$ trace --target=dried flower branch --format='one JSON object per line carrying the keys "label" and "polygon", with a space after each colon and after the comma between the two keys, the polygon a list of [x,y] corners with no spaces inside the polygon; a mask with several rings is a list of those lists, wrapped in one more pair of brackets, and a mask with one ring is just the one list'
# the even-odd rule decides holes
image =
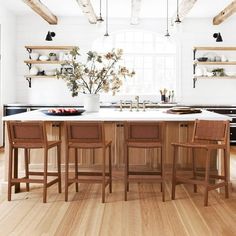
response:
{"label": "dried flower branch", "polygon": [[122,85],[122,79],[127,77],[131,77],[135,75],[134,71],[130,72],[126,67],[118,65],[118,63],[121,59],[123,54],[123,49],[113,49],[112,51],[105,54],[99,54],[94,51],[89,51],[87,54],[87,62],[83,64],[78,59],[80,55],[79,52],[79,48],[75,47],[70,51],[71,59],[64,62],[61,68],[72,68],[69,70],[62,70],[57,72],[57,77],[65,80],[69,89],[71,92],[73,97],[78,95],[79,92],[83,93],[96,94],[101,91],[106,92],[112,91],[112,94],[115,95],[119,90]]}

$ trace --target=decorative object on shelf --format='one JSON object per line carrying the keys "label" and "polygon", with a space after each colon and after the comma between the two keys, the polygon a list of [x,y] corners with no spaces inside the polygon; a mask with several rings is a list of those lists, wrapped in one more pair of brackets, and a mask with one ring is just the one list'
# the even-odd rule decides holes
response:
{"label": "decorative object on shelf", "polygon": [[167,6],[166,11],[167,9],[166,14],[166,32],[165,37],[169,37],[170,36],[169,31],[169,18],[168,13],[169,15],[169,0],[166,0],[167,4]]}
{"label": "decorative object on shelf", "polygon": [[105,36],[109,36],[108,29],[108,0],[106,0],[106,31],[104,35]]}
{"label": "decorative object on shelf", "polygon": [[216,42],[223,42],[222,35],[221,37],[220,31],[219,33],[215,33],[214,32],[213,37],[216,38]]}
{"label": "decorative object on shelf", "polygon": [[50,51],[49,56],[50,61],[56,61],[57,59],[57,54],[53,52],[51,52]]}
{"label": "decorative object on shelf", "polygon": [[100,0],[99,7],[99,17],[97,19],[98,22],[103,22],[104,21],[102,17],[101,11],[102,5],[102,0]]}
{"label": "decorative object on shelf", "polygon": [[223,62],[227,62],[228,60],[226,56],[225,55],[221,55],[221,61]]}
{"label": "decorative object on shelf", "polygon": [[[111,51],[104,54],[100,54],[94,51],[89,51],[87,54],[87,60],[84,64],[78,60],[80,55],[78,47],[74,47],[70,52],[72,59],[64,62],[61,66],[72,68],[72,71],[62,70],[61,72],[57,70],[57,77],[65,80],[70,91],[71,91],[72,97],[76,97],[79,93],[90,94],[97,94],[102,91],[107,92],[111,91],[113,95],[118,92],[122,84],[122,80],[126,77],[131,77],[136,73],[133,71],[131,72],[124,66],[119,65],[120,60],[122,59],[123,51],[120,49],[114,49]],[[88,100],[93,100],[92,98]],[[92,110],[85,110],[88,111]]]}
{"label": "decorative object on shelf", "polygon": [[208,57],[200,57],[196,59],[200,62],[204,62],[208,60]]}
{"label": "decorative object on shelf", "polygon": [[224,68],[217,68],[212,70],[213,76],[225,76]]}
{"label": "decorative object on shelf", "polygon": [[45,70],[44,73],[46,76],[55,76],[56,74],[56,70],[54,69],[52,70]]}
{"label": "decorative object on shelf", "polygon": [[41,55],[39,58],[40,61],[48,61],[49,59],[50,58],[46,55]]}
{"label": "decorative object on shelf", "polygon": [[35,66],[31,67],[31,69],[29,70],[29,74],[32,75],[37,75],[39,71],[39,69]]}
{"label": "decorative object on shelf", "polygon": [[40,53],[33,52],[35,53],[30,53],[30,55],[29,55],[31,60],[38,60],[40,55],[38,54]]}
{"label": "decorative object on shelf", "polygon": [[177,0],[177,11],[175,23],[177,24],[181,23],[181,21],[179,15],[179,0]]}
{"label": "decorative object on shelf", "polygon": [[47,41],[52,41],[53,40],[53,36],[54,38],[56,34],[55,33],[55,32],[48,31],[48,32],[45,39]]}

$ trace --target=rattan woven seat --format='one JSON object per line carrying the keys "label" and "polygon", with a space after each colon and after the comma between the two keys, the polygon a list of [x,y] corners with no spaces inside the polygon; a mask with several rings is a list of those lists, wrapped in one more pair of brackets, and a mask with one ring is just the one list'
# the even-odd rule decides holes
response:
{"label": "rattan woven seat", "polygon": [[[65,171],[65,201],[68,201],[68,189],[70,184],[75,183],[76,191],[78,193],[78,183],[100,183],[102,186],[102,203],[106,202],[105,201],[105,189],[109,184],[109,188],[110,194],[112,191],[112,177],[111,154],[111,147],[112,141],[105,141],[104,122],[65,122],[66,136],[66,142]],[[78,149],[102,149],[102,160],[101,171],[78,171]],[[74,178],[69,177],[69,169],[70,149],[74,149],[75,153],[74,160]],[[106,151],[108,147],[108,168],[108,172],[106,172]]]}
{"label": "rattan woven seat", "polygon": [[[165,201],[165,186],[164,167],[163,144],[164,127],[165,123],[163,122],[138,122],[132,121],[130,122],[125,122],[124,126],[125,128],[125,166],[124,181],[125,185],[124,194],[124,200],[127,201],[127,193],[129,190],[129,183],[132,182],[154,182],[152,183],[161,182],[162,200]],[[156,149],[160,149],[160,170],[152,171],[130,170],[129,161],[129,156],[130,158],[129,152],[130,148]]]}
{"label": "rattan woven seat", "polygon": [[[45,122],[28,122],[12,121],[8,121],[7,123],[9,142],[9,161],[8,184],[8,200],[11,201],[11,194],[12,186],[22,183],[26,183],[26,190],[29,191],[29,183],[36,183],[43,184],[43,202],[46,203],[47,195],[47,188],[56,183],[58,183],[58,190],[60,194],[61,192],[61,141],[58,140],[48,141],[47,137],[46,126]],[[29,171],[29,158],[30,160],[29,151],[32,149],[43,149],[43,171]],[[57,172],[48,171],[48,150],[54,147],[58,148],[57,149]],[[22,178],[18,177],[18,149],[24,149],[25,165],[25,177]],[[48,181],[48,176],[56,177],[52,180]],[[34,178],[30,178],[30,176],[41,176],[41,178]],[[14,165],[14,172],[13,169],[13,163]]]}
{"label": "rattan woven seat", "polygon": [[[184,183],[189,183],[194,185],[194,192],[197,192],[197,184],[203,185],[204,189],[204,206],[208,206],[208,192],[211,190],[216,189],[221,187],[225,187],[225,197],[228,198],[229,194],[228,186],[229,150],[229,121],[199,120],[196,120],[194,126],[193,134],[191,142],[181,143],[172,143],[174,150],[173,162],[172,183],[172,199],[175,199],[175,191],[176,185]],[[193,176],[189,178],[177,175],[177,156],[179,147],[190,149],[192,158],[192,166]],[[216,174],[210,173],[210,164],[211,154],[212,150],[222,150],[223,156],[223,163],[224,169],[223,174]],[[199,172],[196,167],[197,163],[197,159],[195,155],[195,149],[201,149],[205,150],[205,170],[203,174]],[[220,180],[219,182],[212,183],[209,179]],[[199,179],[199,176],[205,177],[203,179]]]}

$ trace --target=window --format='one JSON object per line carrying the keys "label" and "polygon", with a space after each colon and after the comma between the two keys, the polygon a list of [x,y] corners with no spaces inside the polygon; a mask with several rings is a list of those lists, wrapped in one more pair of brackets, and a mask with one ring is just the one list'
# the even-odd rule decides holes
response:
{"label": "window", "polygon": [[107,38],[97,39],[93,45],[93,50],[96,50],[100,52],[105,52],[113,48],[122,48],[124,51],[124,63],[127,68],[132,69],[137,73],[133,78],[128,78],[123,84],[119,93],[121,95],[132,95],[136,94],[143,95],[155,95],[159,94],[159,90],[163,88],[176,91],[177,85],[176,56],[176,45],[168,40],[164,37],[152,32],[132,30],[133,31],[120,31],[112,34]]}

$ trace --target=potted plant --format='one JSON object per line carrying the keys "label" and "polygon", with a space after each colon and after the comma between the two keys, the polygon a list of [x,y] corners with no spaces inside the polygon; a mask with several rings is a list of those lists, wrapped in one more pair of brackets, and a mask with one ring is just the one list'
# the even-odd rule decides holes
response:
{"label": "potted plant", "polygon": [[224,68],[217,68],[212,70],[213,76],[225,76]]}
{"label": "potted plant", "polygon": [[119,91],[119,90],[122,85],[122,80],[126,77],[132,77],[135,73],[134,71],[130,71],[124,66],[118,65],[122,58],[123,50],[121,49],[114,49],[111,51],[104,54],[100,54],[94,51],[89,51],[87,54],[87,59],[85,63],[79,61],[80,52],[77,46],[70,51],[71,59],[66,61],[62,64],[62,68],[71,68],[70,70],[64,69],[57,73],[57,77],[65,80],[70,91],[71,91],[72,97],[74,97],[81,93],[87,94],[84,105],[87,112],[99,111],[99,92],[107,92],[111,91],[112,95]]}
{"label": "potted plant", "polygon": [[54,61],[58,58],[57,57],[56,53],[52,52],[51,53],[50,51],[49,56],[50,61]]}

